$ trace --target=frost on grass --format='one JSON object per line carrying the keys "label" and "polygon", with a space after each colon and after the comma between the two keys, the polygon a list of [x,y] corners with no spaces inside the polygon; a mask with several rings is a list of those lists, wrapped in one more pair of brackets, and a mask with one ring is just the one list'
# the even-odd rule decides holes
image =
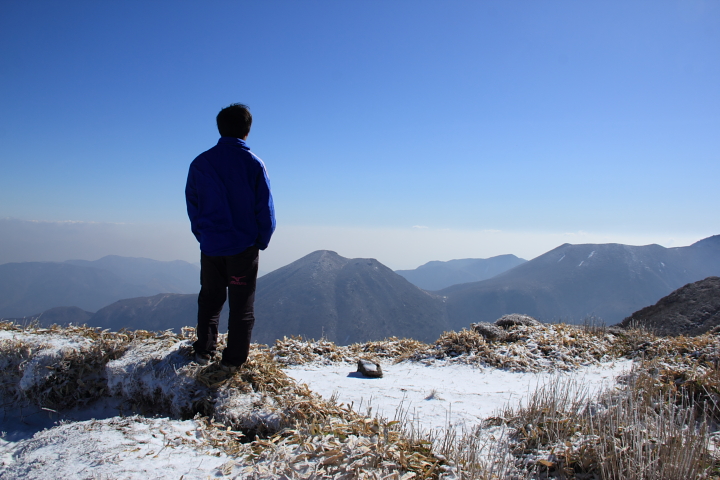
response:
{"label": "frost on grass", "polygon": [[516,321],[503,321],[503,341],[490,341],[481,332],[466,329],[446,332],[432,345],[409,339],[390,338],[385,340],[345,346],[338,346],[326,340],[304,340],[294,337],[277,340],[271,350],[278,362],[287,365],[298,365],[311,362],[327,363],[343,361],[356,362],[359,356],[381,359],[390,358],[398,362],[407,359],[428,364],[437,360],[507,369],[512,371],[535,372],[551,370],[573,370],[580,366],[595,365],[615,359],[620,356],[612,349],[617,337],[608,333],[589,332],[580,327],[563,324],[546,324]]}
{"label": "frost on grass", "polygon": [[[375,349],[386,352],[397,351],[397,355],[377,356],[401,362],[409,360],[428,366],[467,365],[517,372],[573,371],[580,367],[609,361],[633,359],[635,371],[623,379],[623,383],[602,394],[588,391],[585,385],[568,383],[565,377],[536,391],[525,404],[508,406],[484,423],[460,432],[450,430],[433,433],[433,449],[457,466],[454,474],[461,478],[499,478],[542,479],[547,478],[632,480],[636,479],[717,478],[719,454],[714,442],[720,435],[712,430],[720,418],[720,337],[714,334],[692,337],[658,337],[642,330],[608,331],[565,325],[508,324],[503,329],[508,334],[494,341],[475,331],[446,332],[432,345],[418,344],[416,349],[401,350],[397,339],[371,343]],[[293,338],[278,341],[271,350],[279,360],[289,364],[344,362],[354,361],[353,356],[368,349],[369,343],[340,347],[323,340],[319,342]]]}
{"label": "frost on grass", "polygon": [[71,407],[88,403],[106,394],[107,386],[104,369],[107,362],[120,356],[124,351],[127,341],[126,336],[111,335],[92,329],[81,327],[38,329],[23,329],[10,323],[1,322],[0,327],[0,368],[2,372],[0,394],[4,401],[16,405],[31,404],[54,409]]}
{"label": "frost on grass", "polygon": [[[709,449],[708,417],[697,411],[694,404],[679,391],[669,390],[662,385],[648,379],[641,368],[631,374],[632,379],[624,386],[609,389],[597,396],[589,396],[586,387],[576,382],[562,385],[555,381],[544,385],[534,392],[524,405],[508,406],[500,410],[496,416],[486,419],[484,427],[500,425],[505,428],[504,440],[511,456],[504,459],[503,470],[515,474],[524,474],[523,478],[558,478],[631,480],[716,478],[717,459],[713,458]],[[459,444],[447,450],[456,449],[456,455],[468,454],[465,446],[474,440],[467,434]]]}
{"label": "frost on grass", "polygon": [[66,409],[91,402],[105,395],[122,399],[128,410],[149,414],[160,414],[178,418],[192,418],[197,414],[220,418],[231,428],[270,434],[294,423],[295,415],[314,411],[305,401],[320,401],[306,386],[300,386],[288,377],[260,346],[254,345],[248,362],[237,375],[229,375],[222,371],[217,363],[201,366],[192,361],[191,328],[178,335],[168,332],[153,333],[142,331],[116,333],[81,327],[41,329],[24,329],[9,323],[1,323],[0,328],[0,361],[2,368],[3,405],[32,405],[54,409]]}
{"label": "frost on grass", "polygon": [[148,338],[139,338],[130,342],[124,354],[119,358],[108,362],[105,368],[108,390],[110,395],[122,397],[143,410],[150,410],[181,418],[190,418],[201,409],[200,404],[210,393],[207,387],[195,379],[199,366],[189,362],[192,353],[189,341],[180,339],[170,334]]}

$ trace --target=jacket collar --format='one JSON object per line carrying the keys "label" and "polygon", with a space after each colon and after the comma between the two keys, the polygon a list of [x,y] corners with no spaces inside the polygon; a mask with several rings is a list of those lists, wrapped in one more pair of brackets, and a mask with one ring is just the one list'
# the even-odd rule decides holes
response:
{"label": "jacket collar", "polygon": [[246,143],[242,139],[233,137],[229,137],[221,136],[218,142],[218,146],[220,144],[231,144],[238,145],[245,149],[249,149],[249,148]]}

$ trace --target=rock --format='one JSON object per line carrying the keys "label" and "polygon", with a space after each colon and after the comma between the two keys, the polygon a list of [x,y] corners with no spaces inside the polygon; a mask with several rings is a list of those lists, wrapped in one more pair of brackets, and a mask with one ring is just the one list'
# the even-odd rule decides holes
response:
{"label": "rock", "polygon": [[495,325],[505,328],[512,326],[520,325],[527,326],[537,326],[541,325],[541,322],[527,315],[517,314],[509,314],[501,317],[500,319],[496,320]]}
{"label": "rock", "polygon": [[357,371],[367,377],[374,378],[379,378],[383,376],[383,373],[380,364],[367,359],[358,359],[358,367]]}
{"label": "rock", "polygon": [[480,322],[471,324],[472,329],[490,341],[502,341],[508,338],[508,333],[498,326],[497,325],[485,322]]}

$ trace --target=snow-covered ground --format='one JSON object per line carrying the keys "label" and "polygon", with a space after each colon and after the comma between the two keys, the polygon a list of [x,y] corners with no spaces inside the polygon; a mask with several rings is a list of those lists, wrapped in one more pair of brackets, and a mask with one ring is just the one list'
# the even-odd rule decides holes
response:
{"label": "snow-covered ground", "polygon": [[[229,458],[226,454],[201,442],[202,432],[194,420],[181,421],[164,418],[147,418],[139,416],[121,416],[112,400],[104,400],[91,406],[59,415],[48,411],[21,411],[6,406],[0,429],[5,433],[0,442],[0,477],[4,479],[99,479],[120,478],[141,480],[167,478],[198,479],[241,476],[243,460]],[[383,363],[384,378],[372,379],[359,376],[351,363],[334,363],[329,365],[309,364],[287,368],[289,375],[326,398],[333,396],[364,414],[371,405],[374,414],[392,418],[399,411],[405,412],[414,425],[424,430],[444,428],[450,423],[459,428],[470,428],[505,405],[520,402],[538,386],[553,380],[571,383],[574,378],[592,389],[611,384],[617,375],[630,368],[630,360],[582,368],[572,373],[520,373],[441,362],[426,364],[406,361],[398,364]]]}
{"label": "snow-covered ground", "polygon": [[[193,363],[188,339],[170,334],[148,334],[121,347],[118,358],[108,361],[107,355],[125,340],[119,333],[102,337],[96,332],[84,328],[28,331],[12,327],[0,331],[0,345],[3,349],[0,366],[7,373],[3,381],[24,394],[4,397],[0,408],[0,479],[122,479],[291,478],[310,478],[319,466],[331,460],[319,455],[308,459],[302,444],[276,444],[267,455],[231,456],[220,445],[234,445],[232,452],[245,451],[235,441],[239,429],[258,424],[270,425],[283,414],[282,407],[259,393],[242,391],[240,383],[211,389],[199,380],[201,367]],[[391,357],[381,360],[383,378],[367,378],[356,372],[356,364],[346,360],[358,354],[338,355],[335,362],[321,355],[305,364],[301,354],[295,364],[284,368],[288,375],[321,396],[351,406],[360,414],[400,420],[417,433],[441,433],[449,427],[457,434],[471,429],[506,406],[517,407],[539,387],[550,383],[553,388],[587,388],[587,394],[613,385],[617,376],[630,369],[633,361],[623,360],[599,364],[583,357],[560,362],[562,367],[579,367],[567,373],[533,366],[535,373],[489,367],[464,356],[438,359],[435,351],[418,359],[392,363]],[[67,402],[55,395],[52,405],[82,405],[60,411],[15,404],[14,399],[50,391],[94,399],[92,392],[105,391],[93,403]],[[218,426],[209,426],[206,419],[178,420],[192,415],[195,400],[210,399]],[[348,451],[351,458],[359,458],[371,447],[347,438],[348,443],[335,445],[327,451]],[[289,343],[282,352],[315,352],[319,345]],[[534,359],[525,341],[518,357]],[[551,335],[554,326],[531,334]],[[127,410],[134,401],[144,413]],[[69,373],[90,372],[83,377],[69,377]],[[401,347],[395,340],[385,347]]]}
{"label": "snow-covered ground", "polygon": [[572,372],[538,373],[517,372],[462,364],[438,361],[427,364],[407,361],[397,364],[387,361],[381,362],[384,378],[366,378],[355,372],[355,365],[346,363],[320,364],[307,364],[287,368],[286,373],[299,382],[308,384],[312,390],[328,399],[335,395],[337,401],[350,405],[360,413],[366,413],[369,406],[373,413],[391,419],[395,418],[396,414],[406,415],[407,420],[424,431],[442,429],[451,425],[457,429],[471,428],[506,405],[516,405],[522,401],[539,386],[552,382],[583,385],[591,392],[613,385],[617,376],[630,370],[632,363],[631,359],[591,366],[586,366]]}

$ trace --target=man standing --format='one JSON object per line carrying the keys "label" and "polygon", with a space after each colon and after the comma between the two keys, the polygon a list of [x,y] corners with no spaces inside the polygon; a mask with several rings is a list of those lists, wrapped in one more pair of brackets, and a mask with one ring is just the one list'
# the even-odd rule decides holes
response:
{"label": "man standing", "polygon": [[252,116],[246,105],[233,104],[221,110],[217,116],[217,126],[221,137],[216,146],[201,154],[191,163],[185,189],[187,208],[193,234],[200,243],[201,257],[201,288],[198,300],[197,341],[193,344],[196,362],[204,365],[210,361],[216,350],[220,313],[227,297],[229,301],[228,344],[222,354],[221,367],[227,371],[234,371],[245,362],[248,356],[252,329],[254,325],[254,300],[258,268],[259,251],[267,247],[275,228],[274,208],[267,174],[263,162],[253,154],[245,143],[251,128]]}

